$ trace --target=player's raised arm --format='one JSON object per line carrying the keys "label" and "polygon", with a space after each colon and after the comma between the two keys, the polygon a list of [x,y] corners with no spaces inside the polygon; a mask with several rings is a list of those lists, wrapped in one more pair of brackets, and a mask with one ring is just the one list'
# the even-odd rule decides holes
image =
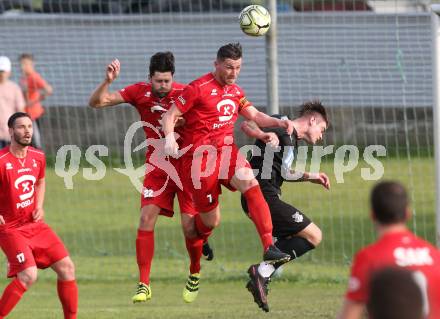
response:
{"label": "player's raised arm", "polygon": [[119,76],[120,70],[120,63],[118,59],[114,59],[107,67],[106,70],[106,75],[104,80],[95,90],[92,94],[89,100],[89,105],[94,108],[101,108],[115,105],[126,102],[118,91],[113,92],[109,92],[109,87],[112,82]]}
{"label": "player's raised arm", "polygon": [[272,117],[262,112],[258,111],[255,107],[251,105],[241,109],[240,114],[247,119],[253,121],[260,127],[280,127],[285,128],[288,134],[291,135],[293,131],[293,123],[289,120],[283,120]]}

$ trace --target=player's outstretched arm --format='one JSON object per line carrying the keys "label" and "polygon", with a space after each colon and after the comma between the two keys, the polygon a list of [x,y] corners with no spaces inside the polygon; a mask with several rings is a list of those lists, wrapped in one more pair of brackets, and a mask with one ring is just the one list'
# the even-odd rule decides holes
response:
{"label": "player's outstretched arm", "polygon": [[328,177],[325,173],[319,173],[301,172],[290,169],[285,169],[284,173],[284,177],[285,181],[290,182],[303,182],[307,181],[312,183],[319,184],[326,188],[326,189],[330,189],[330,181]]}
{"label": "player's outstretched arm", "polygon": [[101,108],[116,105],[125,102],[121,95],[118,91],[113,92],[109,92],[109,87],[112,82],[119,76],[120,70],[120,63],[118,59],[114,59],[107,67],[106,70],[106,75],[104,80],[95,90],[92,94],[89,100],[89,105],[94,108]]}
{"label": "player's outstretched arm", "polygon": [[249,106],[244,108],[240,111],[240,114],[247,119],[253,121],[260,127],[280,127],[285,128],[288,134],[291,135],[293,131],[293,122],[289,120],[283,120],[272,117],[264,113],[259,111],[253,106]]}
{"label": "player's outstretched arm", "polygon": [[261,130],[255,122],[251,121],[244,121],[241,125],[241,130],[247,135],[252,138],[256,138],[273,147],[275,147],[279,145],[279,141],[278,137],[275,133],[271,132],[265,132]]}

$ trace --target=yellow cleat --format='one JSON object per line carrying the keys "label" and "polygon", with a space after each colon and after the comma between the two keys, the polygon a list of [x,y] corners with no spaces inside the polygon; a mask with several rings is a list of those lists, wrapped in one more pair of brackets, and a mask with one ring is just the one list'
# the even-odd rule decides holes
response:
{"label": "yellow cleat", "polygon": [[133,303],[135,303],[146,302],[146,301],[151,299],[152,295],[151,289],[150,286],[145,284],[146,283],[139,282],[136,292],[136,293],[132,298]]}
{"label": "yellow cleat", "polygon": [[189,275],[186,285],[183,291],[183,300],[187,303],[191,303],[197,298],[199,287],[200,275],[199,273],[195,273]]}

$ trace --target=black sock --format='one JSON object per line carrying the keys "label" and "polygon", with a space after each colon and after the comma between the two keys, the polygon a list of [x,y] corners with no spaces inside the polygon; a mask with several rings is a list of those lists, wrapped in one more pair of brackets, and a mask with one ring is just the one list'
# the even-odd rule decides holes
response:
{"label": "black sock", "polygon": [[[290,255],[292,260],[293,260],[301,256],[307,252],[315,248],[315,246],[305,239],[298,236],[294,236],[290,238],[283,238],[276,241],[275,244],[281,251],[286,253]],[[274,267],[277,268],[281,265],[275,264]]]}

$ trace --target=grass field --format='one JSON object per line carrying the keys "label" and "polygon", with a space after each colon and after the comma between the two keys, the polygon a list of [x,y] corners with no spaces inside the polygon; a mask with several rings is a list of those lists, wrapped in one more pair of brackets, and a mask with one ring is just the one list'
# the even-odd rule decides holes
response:
{"label": "grass field", "polygon": [[[214,262],[203,262],[201,290],[198,300],[192,305],[183,304],[181,296],[188,270],[188,261],[178,218],[171,219],[161,218],[156,231],[156,253],[151,275],[152,279],[153,299],[146,305],[133,305],[129,302],[137,280],[134,242],[138,217],[139,194],[134,190],[127,178],[108,167],[106,177],[99,181],[87,181],[82,176],[82,170],[74,179],[74,190],[66,190],[62,180],[49,168],[47,173],[46,220],[62,237],[70,251],[76,264],[80,293],[79,318],[268,318],[256,306],[245,288],[247,267],[261,258],[261,250],[258,238],[252,224],[243,214],[239,205],[238,194],[225,191],[222,197],[222,224],[214,233],[211,242],[215,249],[216,257]],[[368,192],[375,181],[364,181],[361,177],[361,169],[370,167],[361,161],[356,169],[344,175],[345,183],[336,183],[331,162],[325,162],[321,169],[328,173],[332,181],[332,189],[328,192],[321,187],[307,183],[284,185],[283,198],[307,214],[323,229],[324,242],[313,252],[286,266],[281,277],[272,283],[269,298],[272,318],[334,318],[341,304],[348,274],[349,263],[355,251],[375,238],[368,216]],[[435,237],[434,208],[434,162],[432,158],[413,158],[409,161],[405,159],[390,158],[383,161],[385,172],[384,178],[397,178],[410,187],[415,217],[409,226],[421,236],[433,242]],[[61,318],[61,310],[56,296],[55,277],[51,270],[41,271],[39,281],[26,294],[9,318]],[[5,286],[7,281],[2,279],[1,286]],[[4,277],[4,267],[0,273]]]}

